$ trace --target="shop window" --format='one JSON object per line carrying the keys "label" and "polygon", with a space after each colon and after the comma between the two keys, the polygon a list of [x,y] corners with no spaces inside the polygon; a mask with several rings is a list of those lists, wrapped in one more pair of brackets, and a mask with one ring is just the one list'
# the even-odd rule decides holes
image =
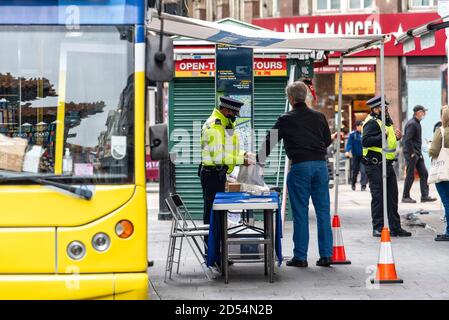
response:
{"label": "shop window", "polygon": [[341,9],[341,1],[339,0],[317,0],[316,3],[316,11],[337,11]]}
{"label": "shop window", "polygon": [[413,9],[422,9],[436,7],[437,3],[437,0],[410,0],[409,3],[410,8]]}
{"label": "shop window", "polygon": [[349,9],[352,10],[361,10],[372,9],[374,6],[374,1],[372,0],[349,0]]}

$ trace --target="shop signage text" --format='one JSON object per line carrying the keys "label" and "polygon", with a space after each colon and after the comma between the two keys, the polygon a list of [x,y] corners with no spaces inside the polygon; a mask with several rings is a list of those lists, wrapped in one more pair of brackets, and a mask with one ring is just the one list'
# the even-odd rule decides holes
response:
{"label": "shop signage text", "polygon": [[[440,18],[437,12],[417,12],[415,13],[381,14],[364,14],[321,16],[306,16],[258,19],[253,19],[252,23],[262,27],[280,32],[299,33],[318,33],[344,35],[355,35],[392,34],[392,40],[386,43],[385,52],[386,56],[404,56],[402,45],[394,46],[395,37],[410,29]],[[443,30],[436,33],[436,46],[421,51],[419,39],[416,40],[416,48],[419,49],[405,54],[408,56],[444,56],[446,36]],[[357,56],[379,56],[379,50],[367,50]]]}
{"label": "shop signage text", "polygon": [[[375,72],[375,65],[347,65],[343,66],[343,72],[347,73],[348,72],[357,72],[355,73],[364,72]],[[314,68],[314,72],[317,74],[331,74],[338,73],[339,71],[339,66],[324,66],[322,67]]]}
{"label": "shop signage text", "polygon": [[[176,70],[175,77],[211,77],[215,76],[215,59],[183,59],[185,60],[176,61]],[[254,71],[254,76],[287,76],[287,60],[279,58],[255,58],[253,63]]]}

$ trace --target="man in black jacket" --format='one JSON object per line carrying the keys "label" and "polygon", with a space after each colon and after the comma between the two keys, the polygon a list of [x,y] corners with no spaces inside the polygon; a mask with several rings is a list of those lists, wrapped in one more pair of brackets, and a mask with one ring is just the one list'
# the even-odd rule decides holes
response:
{"label": "man in black jacket", "polygon": [[[371,108],[371,113],[365,121],[362,131],[362,139],[363,153],[372,199],[371,204],[371,208],[373,231],[373,236],[380,237],[382,229],[384,226],[383,197],[382,147],[382,132],[381,97],[377,96],[366,102]],[[387,139],[386,164],[387,164],[387,213],[392,236],[408,237],[412,234],[401,227],[400,217],[398,213],[398,188],[396,176],[393,166],[395,159],[397,145],[397,141],[401,139],[402,135],[399,129],[394,129],[392,120],[388,113],[388,108],[386,105],[385,123]],[[384,103],[388,106],[388,101]]]}
{"label": "man in black jacket", "polygon": [[406,175],[402,200],[403,203],[416,203],[416,201],[410,197],[410,190],[413,184],[415,168],[417,169],[420,179],[421,202],[429,202],[436,201],[436,198],[429,197],[429,188],[427,182],[428,176],[428,172],[426,168],[422,153],[422,130],[420,122],[424,119],[427,109],[420,105],[416,105],[413,110],[414,113],[413,118],[408,121],[405,127],[403,143],[404,143],[403,151],[406,162]]}
{"label": "man in black jacket", "polygon": [[292,163],[291,169],[288,175],[287,182],[288,191],[293,213],[294,231],[293,235],[294,247],[294,257],[287,262],[287,266],[300,267],[308,267],[307,256],[309,238],[308,217],[308,211],[309,199],[312,198],[317,218],[318,232],[318,239],[320,259],[316,262],[317,266],[330,267],[333,247],[333,239],[330,221],[330,199],[328,186],[329,180],[326,158],[327,148],[331,143],[331,133],[326,119],[324,115],[307,107],[305,101],[307,96],[308,88],[303,82],[297,81],[287,86],[286,91],[289,102],[293,106],[292,110],[280,116],[268,135],[257,157],[259,162],[264,163],[266,158],[280,139],[284,140],[286,153]]}

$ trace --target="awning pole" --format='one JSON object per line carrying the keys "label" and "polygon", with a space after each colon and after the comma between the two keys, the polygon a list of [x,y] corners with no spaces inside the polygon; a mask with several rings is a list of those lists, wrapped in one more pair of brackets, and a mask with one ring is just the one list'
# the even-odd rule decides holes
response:
{"label": "awning pole", "polygon": [[[284,172],[284,176],[282,192],[281,212],[282,222],[282,231],[284,234],[286,217],[287,201],[287,192],[288,194],[287,185],[287,180],[288,174],[290,167],[290,159],[285,154]],[[290,68],[289,84],[293,83],[295,80],[296,65],[294,63]],[[282,150],[282,146],[283,140],[281,142],[279,158],[278,177],[280,173],[280,167]],[[292,109],[292,105],[291,107],[287,98],[286,105],[286,112]],[[278,187],[278,180],[277,185]]]}
{"label": "awning pole", "polygon": [[338,215],[338,201],[339,187],[340,165],[340,146],[341,142],[342,110],[342,95],[343,65],[343,52],[340,56],[339,75],[339,87],[338,102],[337,125],[337,138],[336,157],[335,172],[336,170],[335,177],[335,192],[334,211],[334,215]]}
{"label": "awning pole", "polygon": [[381,95],[382,117],[382,124],[381,128],[382,136],[382,166],[383,188],[383,203],[384,223],[384,227],[389,227],[387,200],[387,175],[386,152],[387,148],[386,133],[386,118],[385,95],[385,88],[384,65],[384,40],[382,40],[380,46],[380,53],[381,75]]}
{"label": "awning pole", "polygon": [[[276,182],[276,187],[279,187],[280,175],[281,164],[283,145],[283,138],[280,143],[279,151],[278,156],[278,164]],[[288,84],[290,84],[294,82],[294,75],[296,71],[296,66],[297,65],[293,64],[290,66],[290,70]],[[288,112],[291,108],[291,107],[289,103],[288,98],[286,98],[284,112]],[[285,155],[286,160],[288,159],[287,155],[286,157]]]}

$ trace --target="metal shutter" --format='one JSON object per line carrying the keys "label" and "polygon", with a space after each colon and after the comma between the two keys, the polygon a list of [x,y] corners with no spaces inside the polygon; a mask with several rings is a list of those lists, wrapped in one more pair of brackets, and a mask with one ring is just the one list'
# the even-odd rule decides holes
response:
{"label": "metal shutter", "polygon": [[[177,148],[181,147],[192,150],[194,159],[200,159],[200,135],[193,136],[193,123],[202,124],[209,116],[215,105],[215,85],[214,78],[177,78],[170,84],[169,93],[169,116],[170,150],[177,144]],[[285,96],[284,89],[287,82],[287,77],[255,77],[255,129],[265,131],[270,129],[279,116],[284,112],[285,104]],[[176,165],[176,191],[183,199],[194,218],[202,221],[203,211],[203,204],[201,183],[197,175],[198,163],[185,163]],[[181,129],[190,134],[191,140],[183,143],[172,140],[177,137],[172,136],[175,129]],[[275,169],[267,172],[266,181],[268,185],[275,185],[276,179]],[[285,154],[283,152],[281,167],[280,186],[282,186]],[[274,152],[268,160],[279,156]],[[257,139],[257,148],[263,139]],[[265,135],[260,132],[260,136]]]}

